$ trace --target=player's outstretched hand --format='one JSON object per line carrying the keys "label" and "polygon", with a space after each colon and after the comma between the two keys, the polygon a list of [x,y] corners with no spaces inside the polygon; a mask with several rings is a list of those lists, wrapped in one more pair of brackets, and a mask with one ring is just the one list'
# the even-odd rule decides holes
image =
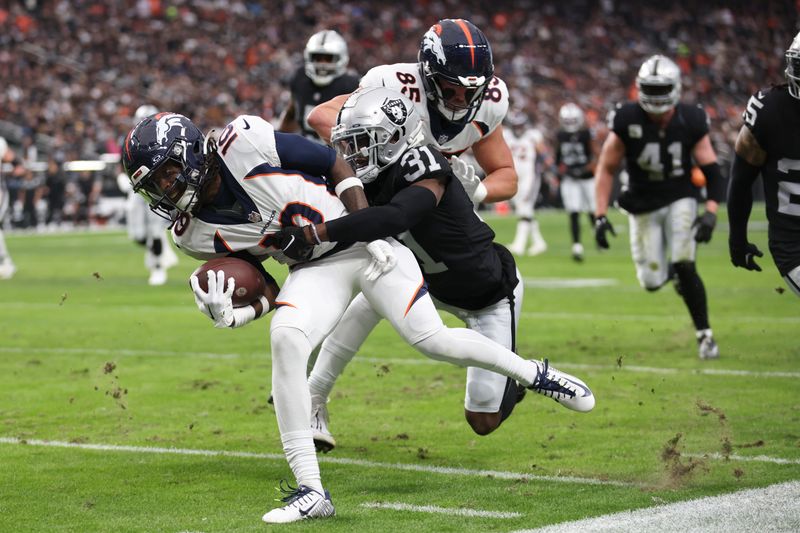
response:
{"label": "player's outstretched hand", "polygon": [[761,267],[755,262],[755,257],[763,257],[763,253],[753,244],[746,241],[742,242],[737,242],[729,241],[729,250],[731,261],[734,266],[744,268],[753,271],[762,271]]}
{"label": "player's outstretched hand", "polygon": [[710,242],[714,228],[715,228],[717,216],[708,210],[701,215],[697,217],[693,223],[693,228],[696,228],[696,232],[694,238],[697,243],[705,243]]}
{"label": "player's outstretched hand", "polygon": [[597,216],[595,223],[595,237],[598,247],[602,249],[609,249],[609,243],[606,234],[608,231],[612,236],[616,236],[616,232],[610,222],[605,215]]}
{"label": "player's outstretched hand", "polygon": [[213,320],[216,328],[227,328],[232,326],[234,318],[232,300],[232,295],[235,288],[235,281],[233,277],[228,278],[227,290],[225,286],[225,273],[221,270],[216,271],[208,270],[208,292],[204,291],[200,286],[198,277],[194,274],[190,278],[190,285],[193,291],[197,305],[201,312]]}
{"label": "player's outstretched hand", "polygon": [[365,277],[367,281],[373,281],[377,279],[382,275],[395,267],[397,260],[392,247],[389,243],[384,240],[380,239],[369,242],[366,248],[373,258],[365,273]]}
{"label": "player's outstretched hand", "polygon": [[273,238],[276,246],[281,249],[286,256],[296,261],[307,261],[312,255],[314,246],[306,241],[303,228],[298,226],[286,226],[274,234]]}

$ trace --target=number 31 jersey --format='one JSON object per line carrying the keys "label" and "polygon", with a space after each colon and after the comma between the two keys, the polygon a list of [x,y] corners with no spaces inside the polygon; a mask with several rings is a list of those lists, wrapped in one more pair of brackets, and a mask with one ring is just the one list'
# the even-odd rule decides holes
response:
{"label": "number 31 jersey", "polygon": [[504,82],[494,76],[487,90],[482,103],[475,116],[470,122],[463,125],[452,125],[443,120],[435,109],[435,105],[427,98],[417,63],[401,63],[374,67],[363,76],[360,83],[360,87],[386,87],[401,92],[413,102],[424,123],[425,142],[431,144],[446,155],[457,155],[463,152],[495,130],[502,122],[507,112],[509,104],[507,87]]}
{"label": "number 31 jersey", "polygon": [[476,215],[471,201],[458,180],[453,177],[448,161],[435,147],[428,145],[410,149],[399,161],[382,172],[378,179],[364,187],[370,205],[385,205],[401,190],[421,180],[435,178],[447,182],[441,201],[416,225],[397,237],[415,254],[424,274],[430,294],[440,301],[459,308],[472,310],[481,309],[497,302],[512,292],[517,280],[514,260],[510,253],[501,246],[493,243],[495,232]]}
{"label": "number 31 jersey", "polygon": [[743,115],[744,122],[767,155],[765,162],[761,169],[763,181],[767,216],[769,223],[769,236],[770,250],[782,275],[795,266],[800,255],[800,101],[789,94],[786,84],[755,93],[749,100]]}

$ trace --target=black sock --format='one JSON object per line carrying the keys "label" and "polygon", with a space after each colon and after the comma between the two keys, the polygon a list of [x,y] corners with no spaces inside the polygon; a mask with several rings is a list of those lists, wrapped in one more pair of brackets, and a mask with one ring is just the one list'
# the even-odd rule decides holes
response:
{"label": "black sock", "polygon": [[163,244],[161,238],[156,238],[152,241],[150,249],[151,253],[155,256],[161,256],[163,249]]}
{"label": "black sock", "polygon": [[[501,416],[501,423],[509,417],[514,409],[517,403],[521,400],[520,395],[519,387],[516,381],[508,377],[503,397],[500,408]],[[524,394],[524,387],[523,389],[523,396]]]}
{"label": "black sock", "polygon": [[706,329],[710,328],[708,316],[706,293],[703,283],[695,267],[695,263],[691,262],[674,263],[674,269],[680,283],[680,294],[685,302],[695,326],[696,330]]}
{"label": "black sock", "polygon": [[580,243],[580,230],[579,213],[575,212],[569,213],[570,223],[570,227],[573,243]]}

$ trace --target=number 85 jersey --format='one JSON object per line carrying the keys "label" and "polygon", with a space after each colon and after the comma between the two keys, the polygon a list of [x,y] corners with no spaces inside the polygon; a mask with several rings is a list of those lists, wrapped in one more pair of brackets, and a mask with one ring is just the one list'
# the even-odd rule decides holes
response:
{"label": "number 85 jersey", "polygon": [[745,125],[749,128],[759,145],[766,153],[766,160],[761,169],[763,181],[767,216],[769,221],[769,234],[770,248],[777,263],[780,256],[791,252],[796,257],[800,252],[800,102],[789,94],[787,85],[783,84],[754,94],[749,100],[743,115]]}
{"label": "number 85 jersey", "polygon": [[508,91],[505,82],[494,76],[485,94],[484,99],[474,118],[467,124],[452,124],[442,118],[426,95],[418,63],[400,63],[374,67],[363,76],[360,83],[360,87],[385,87],[396,90],[409,98],[423,119],[424,125],[425,142],[430,144],[446,155],[460,154],[491,133],[502,123],[509,106]]}

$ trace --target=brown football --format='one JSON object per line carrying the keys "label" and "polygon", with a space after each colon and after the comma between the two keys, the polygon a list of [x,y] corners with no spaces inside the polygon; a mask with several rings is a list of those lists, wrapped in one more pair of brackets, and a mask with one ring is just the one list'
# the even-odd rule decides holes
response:
{"label": "brown football", "polygon": [[221,271],[225,272],[226,287],[228,278],[235,278],[235,287],[232,297],[233,307],[242,307],[253,302],[264,293],[266,284],[264,278],[257,268],[245,260],[231,257],[211,259],[196,269],[193,274],[198,276],[199,285],[204,291],[208,291],[208,281],[207,270]]}

